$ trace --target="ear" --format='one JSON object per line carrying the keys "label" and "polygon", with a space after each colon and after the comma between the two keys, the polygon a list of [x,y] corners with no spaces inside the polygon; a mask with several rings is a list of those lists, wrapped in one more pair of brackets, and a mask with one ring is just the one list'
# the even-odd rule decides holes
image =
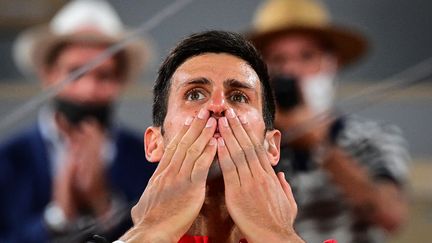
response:
{"label": "ear", "polygon": [[272,166],[276,166],[279,161],[280,157],[280,150],[281,134],[279,130],[275,129],[271,130],[273,131],[267,131],[265,137],[264,145],[267,152],[268,157],[270,160]]}
{"label": "ear", "polygon": [[163,137],[161,133],[161,128],[159,127],[155,127],[151,126],[146,129],[144,136],[144,142],[146,159],[151,162],[159,162],[161,159],[163,154],[164,148]]}

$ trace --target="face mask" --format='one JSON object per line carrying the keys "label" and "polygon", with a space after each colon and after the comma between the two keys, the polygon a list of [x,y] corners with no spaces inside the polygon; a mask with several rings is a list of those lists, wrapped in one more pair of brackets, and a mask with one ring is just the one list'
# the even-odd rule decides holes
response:
{"label": "face mask", "polygon": [[289,110],[293,108],[302,102],[301,92],[300,92],[298,79],[292,76],[285,76],[279,75],[272,78],[272,87],[274,91],[275,99],[278,109],[285,111]]}
{"label": "face mask", "polygon": [[304,102],[310,106],[316,113],[320,113],[328,111],[332,107],[334,99],[335,94],[334,79],[334,75],[330,73],[319,73],[305,78],[302,83],[303,87],[303,94]]}
{"label": "face mask", "polygon": [[80,103],[60,98],[54,98],[54,106],[55,110],[63,115],[67,120],[67,121],[73,125],[79,125],[79,123],[86,119],[95,119],[103,127],[108,127],[110,124],[112,109],[112,104],[97,104]]}

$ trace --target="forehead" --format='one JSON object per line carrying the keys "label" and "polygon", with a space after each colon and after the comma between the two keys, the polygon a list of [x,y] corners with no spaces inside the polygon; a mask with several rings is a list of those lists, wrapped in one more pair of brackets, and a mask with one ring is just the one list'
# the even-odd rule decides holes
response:
{"label": "forehead", "polygon": [[221,85],[228,80],[236,80],[244,83],[260,92],[261,88],[259,77],[251,66],[247,62],[242,59],[232,55],[223,53],[220,54],[216,53],[207,53],[187,59],[184,63],[179,66],[174,73],[171,80],[173,89],[177,89],[193,79],[204,78],[210,80],[213,85]]}
{"label": "forehead", "polygon": [[[104,52],[108,46],[104,44],[96,44],[76,43],[69,43],[62,47],[60,46],[58,50],[53,50],[55,56],[55,52],[58,51],[58,56],[57,61],[72,62],[86,62],[94,58]],[[115,56],[111,56],[105,60],[111,62],[115,60]]]}
{"label": "forehead", "polygon": [[265,48],[265,52],[274,51],[278,52],[282,50],[290,50],[294,52],[301,52],[302,48],[317,49],[319,50],[324,48],[321,40],[310,34],[300,33],[290,33],[288,34],[283,34],[276,37],[267,43]]}

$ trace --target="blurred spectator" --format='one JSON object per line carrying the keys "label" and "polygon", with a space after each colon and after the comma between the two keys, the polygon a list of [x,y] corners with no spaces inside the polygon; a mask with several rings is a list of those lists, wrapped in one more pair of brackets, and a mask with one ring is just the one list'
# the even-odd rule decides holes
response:
{"label": "blurred spectator", "polygon": [[[148,48],[142,39],[130,43],[122,50],[63,88],[48,105],[41,110],[36,124],[5,141],[0,146],[0,242],[82,242],[89,235],[96,233],[103,235],[108,239],[115,239],[131,226],[130,207],[138,200],[156,166],[146,162],[143,147],[143,139],[130,131],[115,124],[112,119],[114,104],[121,92],[142,70],[148,55]],[[47,25],[35,27],[24,32],[17,39],[15,56],[17,64],[22,71],[38,75],[44,88],[48,88],[64,80],[73,72],[104,52],[108,46],[119,42],[125,35],[125,30],[117,14],[107,2],[100,0],[78,0],[69,2]]]}
{"label": "blurred spectator", "polygon": [[398,128],[392,125],[368,121],[355,117],[341,117],[333,110],[334,80],[337,71],[361,57],[367,48],[365,39],[353,30],[330,24],[325,8],[318,2],[310,0],[268,0],[257,10],[253,29],[248,35],[261,52],[268,65],[276,98],[277,106],[275,126],[284,133],[281,161],[277,169],[285,171],[300,209],[294,228],[306,242],[319,242],[327,238],[334,238],[341,242],[384,242],[387,234],[395,231],[403,224],[407,214],[407,203],[404,191],[407,174],[408,153]]}

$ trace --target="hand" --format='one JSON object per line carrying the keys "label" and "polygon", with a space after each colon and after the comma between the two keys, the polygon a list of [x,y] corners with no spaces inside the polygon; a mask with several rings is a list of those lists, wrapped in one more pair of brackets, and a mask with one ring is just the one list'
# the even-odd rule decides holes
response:
{"label": "hand", "polygon": [[70,143],[72,150],[76,153],[74,162],[77,168],[73,182],[79,200],[85,207],[89,207],[95,215],[101,217],[109,211],[110,207],[111,197],[109,189],[107,185],[107,180],[104,162],[102,156],[102,149],[106,140],[106,135],[102,127],[98,124],[96,120],[87,120],[82,122],[81,121],[79,128],[71,135]]}
{"label": "hand", "polygon": [[106,183],[105,170],[101,156],[101,150],[106,137],[104,132],[95,120],[84,121],[78,127],[69,124],[65,118],[60,115],[56,117],[58,126],[66,141],[66,151],[64,165],[55,180],[54,187],[54,200],[57,205],[62,208],[69,220],[77,216],[79,209],[85,207],[89,208],[98,216],[102,216],[109,208],[109,200],[110,196]]}
{"label": "hand", "polygon": [[54,179],[53,190],[53,201],[63,212],[67,220],[70,221],[76,217],[78,213],[78,202],[77,202],[73,187],[73,181],[76,169],[75,163],[66,163],[62,168]]}
{"label": "hand", "polygon": [[308,148],[312,149],[318,147],[326,139],[330,123],[332,119],[331,115],[326,113],[317,114],[309,107],[303,104],[297,106],[288,112],[286,113],[277,113],[276,116],[275,126],[283,133],[281,144],[284,145],[294,145],[295,147]]}
{"label": "hand", "polygon": [[225,198],[228,211],[233,220],[249,242],[293,242],[302,242],[293,229],[293,223],[298,210],[289,185],[281,172],[276,176],[272,167],[262,141],[255,136],[248,122],[243,118],[242,123],[231,108],[227,113],[227,117],[223,117],[219,119],[219,128],[222,138],[218,138],[218,156],[220,165],[223,175],[225,187]]}
{"label": "hand", "polygon": [[[166,242],[177,242],[188,230],[197,216],[204,202],[205,197],[206,183],[209,168],[216,154],[216,139],[212,137],[216,128],[216,121],[214,117],[209,118],[209,112],[203,109],[198,116],[192,120],[192,118],[187,119],[181,130],[169,144],[166,148],[157,169],[148,184],[138,203],[132,210],[132,216],[135,227],[121,238],[125,241],[131,241],[144,242],[156,240]],[[146,238],[139,238],[138,234],[144,235]],[[139,228],[143,230],[135,230]]]}

